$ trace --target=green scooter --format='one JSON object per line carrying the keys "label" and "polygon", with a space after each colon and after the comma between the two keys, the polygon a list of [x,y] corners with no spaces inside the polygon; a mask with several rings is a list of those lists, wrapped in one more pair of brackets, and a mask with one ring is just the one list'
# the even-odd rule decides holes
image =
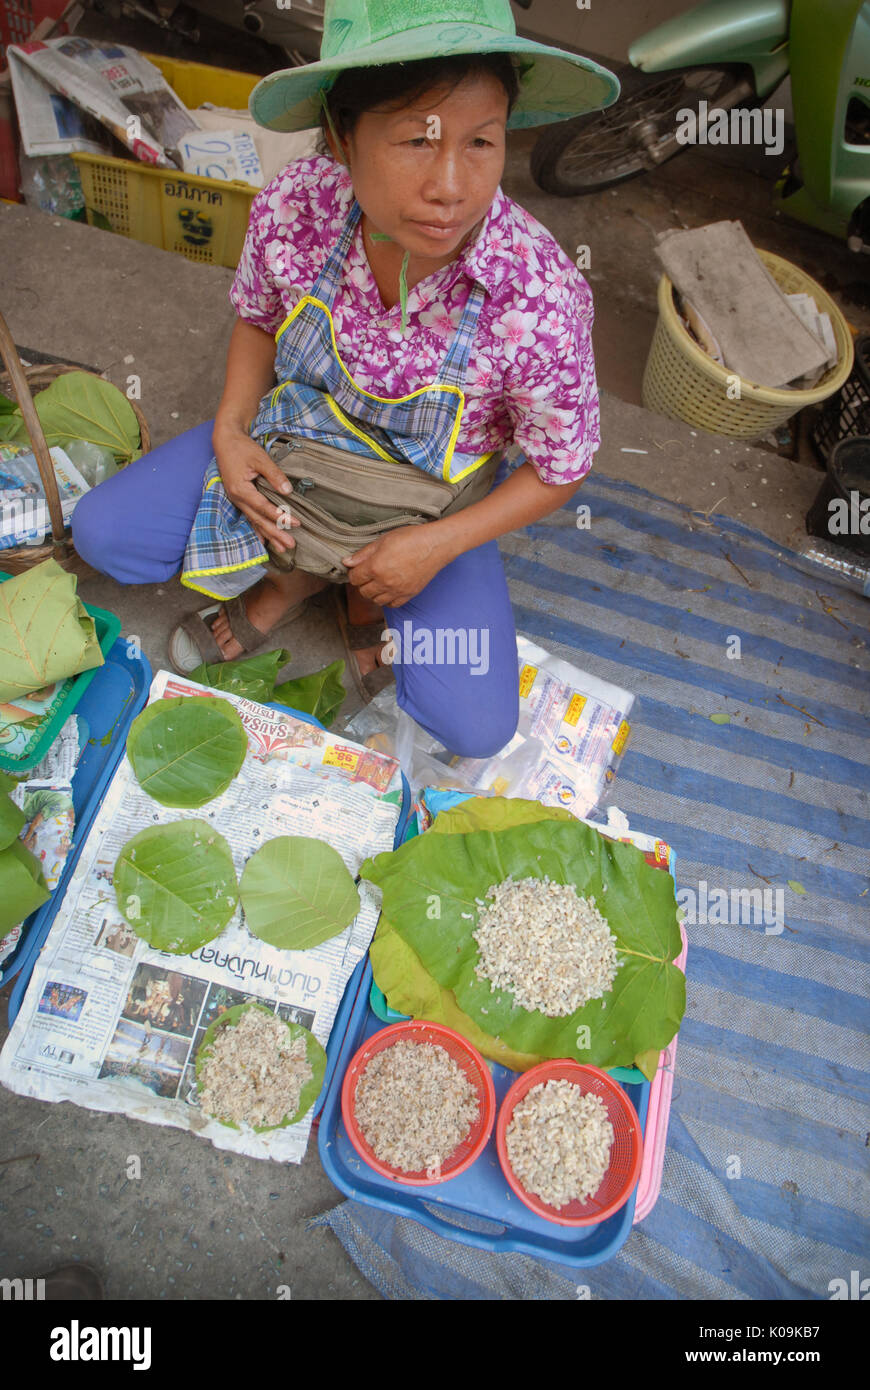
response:
{"label": "green scooter", "polygon": [[705,0],[700,5],[642,35],[627,49],[632,66],[619,74],[623,89],[617,104],[600,112],[546,128],[533,150],[531,168],[538,186],[554,195],[571,196],[596,192],[655,167],[693,143],[763,143],[770,154],[781,153],[783,112],[760,107],[790,73],[797,150],[776,183],[775,204],[787,215],[845,240],[852,251],[870,253],[870,0]]}

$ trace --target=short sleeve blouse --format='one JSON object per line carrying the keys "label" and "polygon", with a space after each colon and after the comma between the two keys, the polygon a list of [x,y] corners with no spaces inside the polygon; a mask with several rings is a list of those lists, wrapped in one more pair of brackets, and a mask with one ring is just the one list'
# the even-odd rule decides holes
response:
{"label": "short sleeve blouse", "polygon": [[[343,362],[361,389],[395,399],[433,382],[475,279],[488,291],[479,318],[464,389],[466,399],[456,443],[458,451],[483,453],[517,444],[545,483],[560,484],[581,479],[588,471],[600,442],[599,403],[591,338],[594,309],[590,287],[551,233],[499,187],[476,240],[466,245],[455,260],[418,283],[408,294],[406,332],[402,334],[400,305],[385,309],[367,258],[358,224],[333,308],[337,346]],[[254,197],[245,243],[229,296],[238,316],[274,335],[299,299],[311,291],[328,254],[337,241],[354,198],[349,171],[329,156],[313,155],[293,162]]]}

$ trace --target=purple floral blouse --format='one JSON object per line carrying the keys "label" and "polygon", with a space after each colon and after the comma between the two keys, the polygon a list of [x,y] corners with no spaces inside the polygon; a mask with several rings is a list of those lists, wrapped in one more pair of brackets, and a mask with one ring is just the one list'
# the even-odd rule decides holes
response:
{"label": "purple floral blouse", "polygon": [[[359,223],[332,311],[339,354],[360,388],[395,399],[433,382],[475,278],[486,289],[464,386],[466,400],[456,446],[462,452],[484,453],[516,443],[545,483],[562,484],[587,474],[600,441],[599,404],[591,336],[594,309],[590,287],[548,230],[498,188],[478,237],[454,261],[419,282],[408,294],[406,335],[401,334],[401,305],[386,310],[366,256]],[[349,170],[329,157],[314,155],[294,161],[254,197],[245,243],[229,296],[238,316],[273,335],[299,299],[310,292],[328,254],[339,237],[354,196]]]}

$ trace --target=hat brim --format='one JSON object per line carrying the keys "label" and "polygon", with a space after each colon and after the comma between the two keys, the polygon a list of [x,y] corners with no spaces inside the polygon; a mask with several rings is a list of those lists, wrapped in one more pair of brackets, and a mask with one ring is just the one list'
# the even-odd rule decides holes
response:
{"label": "hat brim", "polygon": [[278,71],[265,77],[254,88],[249,99],[249,112],[261,126],[286,133],[320,126],[320,92],[330,88],[335,77],[345,69],[414,61],[457,54],[506,53],[527,59],[527,67],[520,63],[518,98],[506,124],[508,130],[527,128],[569,119],[614,104],[620,93],[620,83],[612,72],[588,58],[478,24],[428,24],[318,62]]}

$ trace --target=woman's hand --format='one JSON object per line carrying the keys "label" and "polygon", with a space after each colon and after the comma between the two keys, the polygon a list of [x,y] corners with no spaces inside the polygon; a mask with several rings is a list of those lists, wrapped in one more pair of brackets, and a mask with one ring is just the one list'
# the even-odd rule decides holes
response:
{"label": "woman's hand", "polygon": [[438,523],[424,523],[420,525],[401,527],[387,533],[382,538],[363,547],[354,554],[342,558],[349,571],[349,580],[364,596],[380,606],[400,607],[418,594],[444,566],[450,557],[442,552],[442,548],[432,531]]}
{"label": "woman's hand", "polygon": [[[283,552],[296,546],[289,529],[300,524],[292,515],[290,505],[291,484],[263,448],[241,429],[228,427],[214,430],[213,439],[216,461],[228,498],[247,518],[265,546],[267,541],[276,551]],[[280,507],[269,501],[255,486],[255,478],[263,476],[277,492],[287,496],[287,503]]]}

